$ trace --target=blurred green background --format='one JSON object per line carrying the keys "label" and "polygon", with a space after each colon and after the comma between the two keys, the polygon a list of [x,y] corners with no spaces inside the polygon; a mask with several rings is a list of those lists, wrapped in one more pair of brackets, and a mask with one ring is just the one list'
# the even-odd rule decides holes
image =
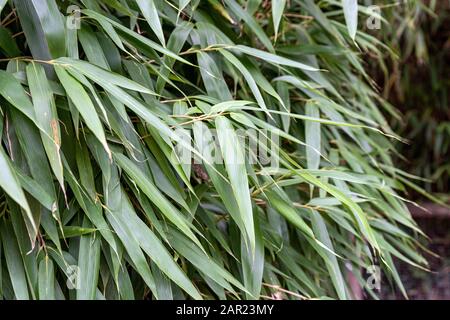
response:
{"label": "blurred green background", "polygon": [[[403,137],[408,138],[409,144],[398,143],[397,165],[407,172],[426,179],[416,181],[430,196],[417,189],[409,190],[412,199],[430,210],[426,212],[411,206],[415,218],[429,237],[429,242],[424,244],[431,252],[427,256],[430,262],[431,273],[407,267],[398,262],[400,271],[411,299],[450,299],[450,210],[442,204],[450,204],[450,110],[449,106],[450,78],[450,0],[412,0],[408,1],[366,1],[366,4],[379,4],[387,21],[380,30],[373,32],[385,43],[389,44],[393,51],[377,57],[368,56],[367,61],[371,67],[372,75],[384,97],[400,111],[401,117],[391,116],[392,127]],[[389,288],[383,288],[385,298],[402,299],[401,295]],[[436,204],[438,198],[442,203]]]}

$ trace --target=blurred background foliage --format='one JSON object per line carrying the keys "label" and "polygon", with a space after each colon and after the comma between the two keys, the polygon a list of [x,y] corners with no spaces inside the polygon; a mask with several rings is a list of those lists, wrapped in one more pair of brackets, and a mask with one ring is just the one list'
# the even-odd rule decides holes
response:
{"label": "blurred background foliage", "polygon": [[[401,118],[392,117],[390,122],[398,133],[409,140],[409,144],[397,143],[400,159],[397,164],[410,173],[429,180],[420,183],[427,191],[441,197],[443,201],[449,200],[450,182],[450,110],[449,103],[450,81],[450,0],[410,0],[408,1],[382,1],[383,15],[388,22],[377,35],[383,42],[389,45],[393,52],[385,52],[379,61],[383,67],[380,73],[379,63],[372,63],[372,74],[380,87],[383,97],[392,103],[402,114]],[[416,193],[416,197],[424,197]]]}
{"label": "blurred background foliage", "polygon": [[[449,104],[450,82],[450,0],[410,0],[408,1],[366,1],[367,4],[380,4],[386,22],[381,29],[373,33],[393,50],[376,56],[366,55],[367,61],[371,67],[371,74],[377,83],[382,96],[399,110],[401,117],[390,117],[390,122],[396,132],[409,140],[407,144],[397,143],[398,155],[396,159],[397,166],[410,173],[426,179],[416,183],[445,203],[450,202],[450,108]],[[405,264],[397,261],[401,275],[411,299],[450,299],[450,226],[447,208],[428,204],[429,212],[424,212],[415,218],[422,229],[430,238],[424,244],[435,254],[428,254],[431,272],[411,268]],[[411,198],[423,205],[429,201],[430,196],[410,187],[408,191]],[[383,297],[395,299],[402,298],[400,293],[384,289]],[[443,214],[438,214],[437,209]]]}

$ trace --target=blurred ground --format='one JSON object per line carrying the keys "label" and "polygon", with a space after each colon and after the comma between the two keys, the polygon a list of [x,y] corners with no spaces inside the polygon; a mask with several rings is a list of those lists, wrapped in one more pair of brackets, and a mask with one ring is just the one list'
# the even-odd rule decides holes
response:
{"label": "blurred ground", "polygon": [[[450,300],[450,219],[446,218],[421,218],[416,220],[421,228],[430,238],[427,248],[441,257],[438,258],[426,253],[425,256],[429,262],[431,272],[422,271],[399,261],[396,263],[400,275],[410,299],[417,300],[417,299],[434,300]],[[404,298],[398,290],[393,289],[388,285],[381,285],[382,290],[381,297],[384,299],[398,299],[403,300]],[[388,284],[386,279],[382,283]]]}

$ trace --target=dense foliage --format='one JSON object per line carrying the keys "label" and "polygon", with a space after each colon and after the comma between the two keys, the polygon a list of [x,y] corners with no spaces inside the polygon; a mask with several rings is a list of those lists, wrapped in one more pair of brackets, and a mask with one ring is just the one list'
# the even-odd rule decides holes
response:
{"label": "dense foliage", "polygon": [[[411,183],[407,174],[393,166],[391,155],[398,140],[382,113],[398,114],[377,92],[362,60],[363,53],[379,55],[388,48],[372,33],[356,29],[358,13],[360,26],[374,13],[353,1],[169,0],[69,0],[0,0],[1,16],[0,39],[0,131],[3,137],[0,152],[0,296],[9,299],[181,299],[258,299],[354,298],[352,288],[358,284],[376,298],[376,286],[370,285],[378,267],[405,293],[393,262],[394,257],[423,268],[427,263],[417,252],[419,231],[409,214],[402,193]],[[239,134],[243,133],[276,163],[243,156],[252,150]],[[224,162],[212,161],[201,145],[218,147]],[[180,158],[180,150],[192,152],[193,161]],[[208,129],[213,129],[218,143],[212,144]],[[181,138],[179,129],[184,128],[188,139]]]}

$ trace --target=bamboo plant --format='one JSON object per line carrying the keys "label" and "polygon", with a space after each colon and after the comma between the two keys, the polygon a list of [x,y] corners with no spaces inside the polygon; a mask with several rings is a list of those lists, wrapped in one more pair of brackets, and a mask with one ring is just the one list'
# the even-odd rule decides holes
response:
{"label": "bamboo plant", "polygon": [[405,187],[412,185],[411,176],[393,165],[394,143],[403,140],[392,131],[383,115],[401,115],[383,100],[366,71],[363,55],[390,49],[374,35],[358,27],[374,13],[355,1],[272,0],[106,0],[1,0],[0,56],[0,297],[11,299],[355,299],[355,285],[377,299],[380,271],[387,276],[381,286],[396,286],[407,296],[393,262],[396,258],[423,269],[428,264],[418,251],[420,232],[406,208]]}

